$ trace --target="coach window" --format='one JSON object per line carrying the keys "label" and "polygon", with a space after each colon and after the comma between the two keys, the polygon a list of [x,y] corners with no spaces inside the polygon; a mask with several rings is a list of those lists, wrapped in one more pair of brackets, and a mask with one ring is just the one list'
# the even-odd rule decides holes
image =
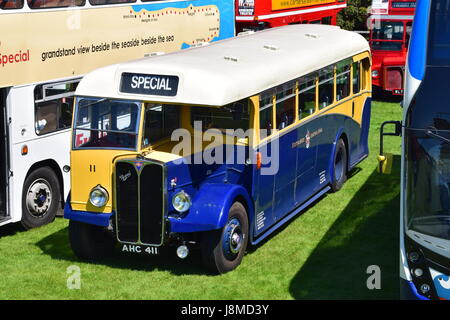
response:
{"label": "coach window", "polygon": [[241,129],[245,131],[249,129],[250,120],[248,104],[248,100],[246,99],[218,108],[219,107],[191,107],[191,126],[195,129],[200,123],[203,131],[214,128],[221,130],[224,134],[226,129],[231,129],[236,130]]}
{"label": "coach window", "polygon": [[360,62],[354,62],[352,65],[352,80],[353,94],[356,94],[360,92],[361,83],[360,70]]}
{"label": "coach window", "polygon": [[336,100],[338,101],[343,99],[349,96],[350,94],[350,62],[348,61],[344,61],[336,64]]}
{"label": "coach window", "polygon": [[32,9],[43,9],[52,8],[67,7],[71,7],[84,6],[85,4],[85,0],[28,0],[28,6]]}
{"label": "coach window", "polygon": [[285,84],[281,85],[276,88],[276,124],[278,131],[285,128],[294,122],[295,118],[296,92],[296,82],[292,81]]}
{"label": "coach window", "polygon": [[259,125],[260,131],[260,138],[261,140],[268,136],[272,134],[273,126],[273,90],[268,90],[260,94],[260,109],[259,113],[260,127]]}
{"label": "coach window", "polygon": [[35,99],[35,130],[37,135],[41,135],[68,128],[71,126],[73,101],[74,101],[74,92],[79,81],[74,82],[51,84],[45,84],[36,86],[34,91]]}
{"label": "coach window", "polygon": [[23,8],[23,4],[24,6],[23,0],[0,0],[0,9],[5,9],[3,10],[12,9],[19,9]]}
{"label": "coach window", "polygon": [[137,1],[135,0],[89,0],[90,4],[93,5],[107,5],[112,4],[129,3],[133,3]]}
{"label": "coach window", "polygon": [[300,120],[305,118],[311,115],[315,112],[316,108],[316,77],[313,75],[309,75],[303,77],[299,79],[299,110],[298,112]]}
{"label": "coach window", "polygon": [[319,109],[322,109],[332,104],[334,100],[334,66],[331,66],[324,68],[319,71]]}
{"label": "coach window", "polygon": [[332,19],[330,15],[329,17],[325,17],[321,19],[321,24],[330,25],[331,25],[331,21]]}
{"label": "coach window", "polygon": [[162,139],[170,137],[174,130],[180,127],[180,107],[175,105],[166,105],[147,103],[145,106],[145,110],[144,131],[142,140],[143,142],[143,147],[145,147],[155,143]]}
{"label": "coach window", "polygon": [[371,67],[370,66],[370,62],[369,58],[363,58],[365,59],[361,61],[362,68],[360,69],[361,75],[361,89],[366,90],[371,89],[369,88],[368,87],[369,79],[371,75],[370,76],[370,71]]}

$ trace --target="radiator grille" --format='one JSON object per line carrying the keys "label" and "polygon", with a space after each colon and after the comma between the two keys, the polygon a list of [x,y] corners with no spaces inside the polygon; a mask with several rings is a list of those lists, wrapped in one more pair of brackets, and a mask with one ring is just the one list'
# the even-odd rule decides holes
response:
{"label": "radiator grille", "polygon": [[155,163],[138,161],[134,162],[130,161],[119,161],[116,165],[116,173],[115,177],[116,185],[116,191],[115,195],[116,203],[116,225],[117,237],[120,242],[154,245],[161,245],[163,241],[164,213],[163,166]]}

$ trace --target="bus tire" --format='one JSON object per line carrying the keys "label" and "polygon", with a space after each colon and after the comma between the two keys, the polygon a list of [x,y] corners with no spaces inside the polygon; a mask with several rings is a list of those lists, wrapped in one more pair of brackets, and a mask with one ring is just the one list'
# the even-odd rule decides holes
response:
{"label": "bus tire", "polygon": [[331,187],[333,192],[339,191],[342,187],[347,179],[347,153],[346,146],[344,140],[341,138],[337,141],[336,150],[334,154],[333,163],[333,174]]}
{"label": "bus tire", "polygon": [[77,257],[82,260],[95,260],[109,256],[113,253],[116,243],[113,232],[104,227],[84,223],[72,220],[69,221],[69,239],[72,250]]}
{"label": "bus tire", "polygon": [[218,274],[222,274],[230,271],[239,266],[245,253],[248,242],[248,219],[245,207],[239,202],[235,202],[229,210],[227,223],[222,229],[210,231],[203,233],[201,241],[202,256],[205,266],[213,272]]}
{"label": "bus tire", "polygon": [[25,180],[23,188],[22,199],[22,214],[21,225],[26,229],[35,228],[49,223],[53,221],[59,208],[61,194],[59,181],[54,171],[49,167],[41,167],[31,172]]}

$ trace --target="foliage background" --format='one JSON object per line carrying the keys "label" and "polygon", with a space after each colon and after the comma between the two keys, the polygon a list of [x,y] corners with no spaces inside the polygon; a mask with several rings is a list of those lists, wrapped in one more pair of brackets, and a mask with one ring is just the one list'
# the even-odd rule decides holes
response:
{"label": "foliage background", "polygon": [[337,24],[342,28],[347,30],[356,31],[363,31],[367,30],[367,25],[368,9],[371,4],[371,0],[347,0],[347,6],[345,9],[341,10],[337,17]]}

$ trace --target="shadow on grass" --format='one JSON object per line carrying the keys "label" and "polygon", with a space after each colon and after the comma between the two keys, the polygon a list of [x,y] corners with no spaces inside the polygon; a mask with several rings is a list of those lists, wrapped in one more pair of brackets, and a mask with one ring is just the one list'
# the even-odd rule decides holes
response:
{"label": "shadow on grass", "polygon": [[117,246],[116,250],[112,256],[107,258],[103,258],[96,261],[84,261],[77,258],[72,251],[70,246],[68,232],[68,226],[40,240],[36,245],[41,249],[44,254],[49,255],[52,259],[63,260],[78,263],[88,263],[92,265],[103,265],[113,268],[146,271],[160,270],[164,271],[168,271],[175,275],[198,274],[208,274],[208,272],[203,266],[201,262],[201,256],[199,250],[192,250],[190,254],[185,260],[178,259],[175,253],[175,247],[162,248],[160,255],[154,256],[120,253],[120,245]]}
{"label": "shadow on grass", "polygon": [[[398,299],[399,289],[399,211],[400,201],[399,197],[400,189],[399,184],[400,156],[395,156],[393,169],[391,175],[382,175],[374,171],[341,214],[309,257],[307,261],[292,280],[290,286],[290,292],[295,299]],[[366,283],[368,278],[371,274],[366,273],[367,268],[372,265],[378,265],[381,270],[381,290],[368,290]]]}

